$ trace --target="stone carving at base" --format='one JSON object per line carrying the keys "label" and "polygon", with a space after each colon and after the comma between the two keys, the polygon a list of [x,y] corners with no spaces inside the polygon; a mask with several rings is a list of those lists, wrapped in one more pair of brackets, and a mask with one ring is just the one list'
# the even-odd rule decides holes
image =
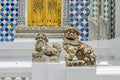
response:
{"label": "stone carving at base", "polygon": [[60,44],[56,43],[53,43],[52,46],[50,46],[47,44],[48,40],[47,36],[46,35],[42,33],[38,33],[36,37],[35,36],[35,40],[37,40],[36,44],[35,45],[35,51],[32,55],[33,59],[32,58],[33,62],[58,62],[59,60],[59,56],[61,51],[61,47]]}
{"label": "stone carving at base", "polygon": [[65,55],[65,58],[66,66],[70,67],[75,66],[91,66],[96,65],[96,56],[92,48],[88,45],[79,41],[79,34],[80,34],[78,30],[74,28],[68,28],[68,29],[64,31],[63,46],[64,50],[68,53]]}

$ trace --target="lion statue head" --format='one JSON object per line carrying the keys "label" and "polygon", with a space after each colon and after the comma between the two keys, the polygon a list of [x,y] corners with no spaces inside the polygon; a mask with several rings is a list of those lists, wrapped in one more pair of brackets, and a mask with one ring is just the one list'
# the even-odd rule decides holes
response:
{"label": "lion statue head", "polygon": [[66,29],[64,32],[64,37],[69,40],[74,40],[79,37],[80,34],[78,29],[72,28],[73,27]]}

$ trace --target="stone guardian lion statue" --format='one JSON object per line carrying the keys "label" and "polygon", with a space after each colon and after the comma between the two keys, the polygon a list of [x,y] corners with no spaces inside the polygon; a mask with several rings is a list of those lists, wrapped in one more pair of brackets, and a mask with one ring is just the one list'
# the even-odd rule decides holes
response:
{"label": "stone guardian lion statue", "polygon": [[74,28],[69,28],[64,31],[63,46],[64,50],[68,53],[65,55],[65,58],[66,66],[70,67],[75,66],[91,66],[96,65],[96,56],[92,48],[88,45],[84,43],[83,43],[79,40],[79,36],[80,34],[78,30]]}
{"label": "stone guardian lion statue", "polygon": [[46,35],[42,33],[38,33],[35,38],[36,42],[35,47],[35,51],[32,55],[33,59],[31,60],[38,62],[47,62],[45,61],[54,62],[59,61],[59,56],[61,51],[61,47],[60,44],[56,43],[53,43],[52,46],[49,46],[48,43],[48,39]]}

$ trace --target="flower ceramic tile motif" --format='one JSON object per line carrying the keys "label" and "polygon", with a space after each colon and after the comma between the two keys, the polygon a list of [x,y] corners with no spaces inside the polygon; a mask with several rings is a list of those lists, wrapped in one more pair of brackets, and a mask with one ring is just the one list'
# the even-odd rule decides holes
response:
{"label": "flower ceramic tile motif", "polygon": [[69,5],[69,11],[70,21],[70,25],[75,28],[79,28],[80,34],[80,39],[83,41],[87,41],[89,36],[88,20],[89,14],[90,16],[90,11],[89,7],[90,3],[90,0],[70,0]]}
{"label": "flower ceramic tile motif", "polygon": [[9,42],[14,41],[15,37],[15,29],[17,25],[18,10],[18,2],[17,4],[18,0],[0,0],[0,41],[3,42]]}

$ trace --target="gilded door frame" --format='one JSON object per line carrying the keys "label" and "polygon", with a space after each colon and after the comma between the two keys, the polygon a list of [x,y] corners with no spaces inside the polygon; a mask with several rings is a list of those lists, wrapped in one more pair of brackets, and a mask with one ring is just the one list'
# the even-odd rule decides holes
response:
{"label": "gilded door frame", "polygon": [[[61,21],[61,27],[56,27],[58,26],[52,27],[48,27],[50,26],[45,27],[45,26],[40,27],[36,26],[37,27],[28,27],[27,23],[28,25],[27,20],[28,22],[27,17],[28,15],[27,14],[28,10],[28,6],[24,6],[26,7],[23,9],[27,9],[27,10],[24,11],[26,11],[25,14],[26,14],[25,19],[25,23],[27,24],[23,25],[17,25],[20,26],[16,28],[16,37],[19,38],[34,38],[37,33],[40,32],[45,32],[43,33],[47,34],[47,36],[51,38],[51,37],[54,38],[59,38],[63,37],[63,31],[66,27],[64,26],[69,26],[69,9],[68,11],[69,7],[69,0],[61,0],[62,2],[62,8],[61,15],[62,13],[61,18],[62,18]],[[25,0],[27,5],[29,4],[27,4],[28,0]]]}

